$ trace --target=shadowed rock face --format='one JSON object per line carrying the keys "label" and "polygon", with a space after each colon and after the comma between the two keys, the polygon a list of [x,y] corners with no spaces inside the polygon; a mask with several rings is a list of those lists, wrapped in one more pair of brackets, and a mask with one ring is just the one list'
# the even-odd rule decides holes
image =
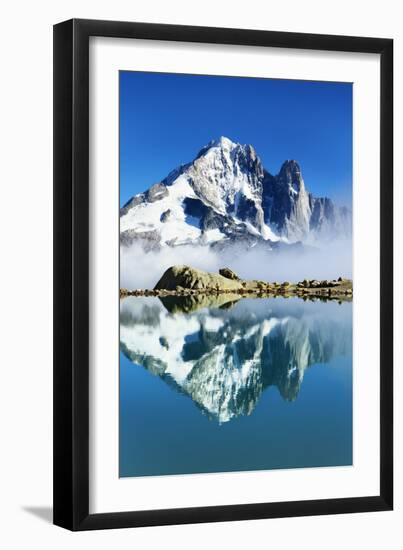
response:
{"label": "shadowed rock face", "polygon": [[263,186],[263,204],[266,222],[275,227],[278,233],[285,236],[292,241],[296,241],[305,240],[308,236],[310,229],[311,208],[309,199],[298,163],[294,161],[286,161],[281,168],[280,172],[275,178],[267,173]]}
{"label": "shadowed rock face", "polygon": [[276,300],[242,301],[226,310],[216,306],[197,310],[188,314],[174,313],[166,309],[156,298],[127,298],[121,302],[121,351],[133,362],[143,366],[153,374],[159,376],[177,391],[190,397],[197,406],[211,418],[221,422],[226,422],[236,417],[251,414],[266,388],[275,386],[286,401],[297,400],[306,369],[315,364],[325,364],[340,355],[351,355],[351,308],[349,304],[338,305],[304,304],[298,299],[280,301]]}

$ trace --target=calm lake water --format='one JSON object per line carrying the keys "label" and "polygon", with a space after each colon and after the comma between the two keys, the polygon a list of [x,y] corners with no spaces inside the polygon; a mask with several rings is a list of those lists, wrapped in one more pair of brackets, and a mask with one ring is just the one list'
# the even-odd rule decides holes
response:
{"label": "calm lake water", "polygon": [[120,477],[349,465],[352,465],[352,303],[306,302],[298,298],[254,299],[237,300],[236,296],[224,295],[215,304],[205,297],[174,299],[131,297],[121,300],[120,331]]}

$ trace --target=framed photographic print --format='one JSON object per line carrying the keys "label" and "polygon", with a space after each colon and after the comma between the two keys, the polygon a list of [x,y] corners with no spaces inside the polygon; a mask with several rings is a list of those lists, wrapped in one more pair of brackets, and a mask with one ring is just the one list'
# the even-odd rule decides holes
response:
{"label": "framed photographic print", "polygon": [[389,510],[393,507],[392,227],[393,199],[393,43],[391,39],[333,36],[73,19],[54,26],[54,524],[77,530]]}

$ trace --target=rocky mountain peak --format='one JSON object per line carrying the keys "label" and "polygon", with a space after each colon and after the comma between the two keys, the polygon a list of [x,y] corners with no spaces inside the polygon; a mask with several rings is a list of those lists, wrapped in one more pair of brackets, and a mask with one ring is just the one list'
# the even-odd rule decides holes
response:
{"label": "rocky mountain peak", "polygon": [[272,175],[265,170],[260,159],[252,145],[236,143],[224,135],[211,141],[201,149],[195,159],[174,169],[167,177],[144,192],[133,197],[121,210],[120,226],[122,242],[129,244],[135,240],[146,241],[148,247],[173,246],[185,244],[216,245],[222,246],[243,242],[249,247],[261,242],[269,244],[278,241],[283,241],[288,244],[306,240],[312,232],[316,236],[351,235],[351,214],[349,210],[338,207],[328,198],[315,198],[306,190],[299,163],[293,159],[285,161],[277,175]]}
{"label": "rocky mountain peak", "polygon": [[219,138],[211,141],[210,143],[212,147],[218,147],[229,150],[239,145],[239,144],[224,136],[220,136]]}
{"label": "rocky mountain peak", "polygon": [[244,145],[233,141],[226,137],[222,136],[208,144],[200,151],[193,164],[197,169],[204,168],[209,169],[209,180],[213,186],[223,179],[227,188],[235,187],[238,192],[239,188],[240,178],[252,186],[252,190],[259,187],[264,173],[264,169],[260,159],[252,145],[248,144]]}
{"label": "rocky mountain peak", "polygon": [[216,154],[220,155],[224,154],[228,154],[235,159],[237,156],[241,156],[247,157],[254,161],[258,158],[255,150],[253,146],[249,144],[243,144],[233,141],[229,138],[221,135],[220,137],[211,141],[201,149],[197,155],[195,160],[200,158],[209,154]]}
{"label": "rocky mountain peak", "polygon": [[286,160],[283,164],[277,177],[280,184],[284,184],[294,189],[294,191],[298,192],[304,187],[304,183],[300,167],[297,161],[293,160]]}
{"label": "rocky mountain peak", "polygon": [[220,136],[219,138],[212,140],[204,146],[203,146],[197,155],[195,160],[205,155],[212,150],[217,149],[219,150],[230,151],[241,144],[239,144],[234,142],[230,139],[224,136]]}
{"label": "rocky mountain peak", "polygon": [[259,232],[263,218],[263,214],[260,203],[264,170],[261,162],[252,146],[236,143],[226,137],[222,136],[203,147],[195,160],[190,164],[185,173],[189,184],[198,198],[221,214],[230,215],[245,222],[247,218]]}
{"label": "rocky mountain peak", "polygon": [[295,160],[286,160],[282,165],[281,169],[280,170],[280,174],[285,173],[300,174],[301,172],[300,166],[298,162]]}

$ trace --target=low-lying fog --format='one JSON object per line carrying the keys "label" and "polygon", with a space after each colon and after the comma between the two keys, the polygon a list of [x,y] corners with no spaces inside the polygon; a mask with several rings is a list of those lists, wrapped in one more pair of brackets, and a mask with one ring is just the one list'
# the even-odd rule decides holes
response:
{"label": "low-lying fog", "polygon": [[174,265],[187,265],[207,271],[216,272],[222,267],[228,267],[236,272],[242,279],[261,279],[267,281],[284,281],[295,282],[305,279],[332,279],[340,276],[352,278],[352,246],[350,240],[340,240],[329,242],[295,251],[288,250],[280,252],[264,252],[252,248],[248,252],[238,250],[236,246],[224,252],[215,252],[207,247],[193,246],[167,248],[157,252],[145,252],[138,244],[130,247],[121,247],[120,256],[120,282],[121,288],[133,289],[148,288],[153,288],[167,268]]}

